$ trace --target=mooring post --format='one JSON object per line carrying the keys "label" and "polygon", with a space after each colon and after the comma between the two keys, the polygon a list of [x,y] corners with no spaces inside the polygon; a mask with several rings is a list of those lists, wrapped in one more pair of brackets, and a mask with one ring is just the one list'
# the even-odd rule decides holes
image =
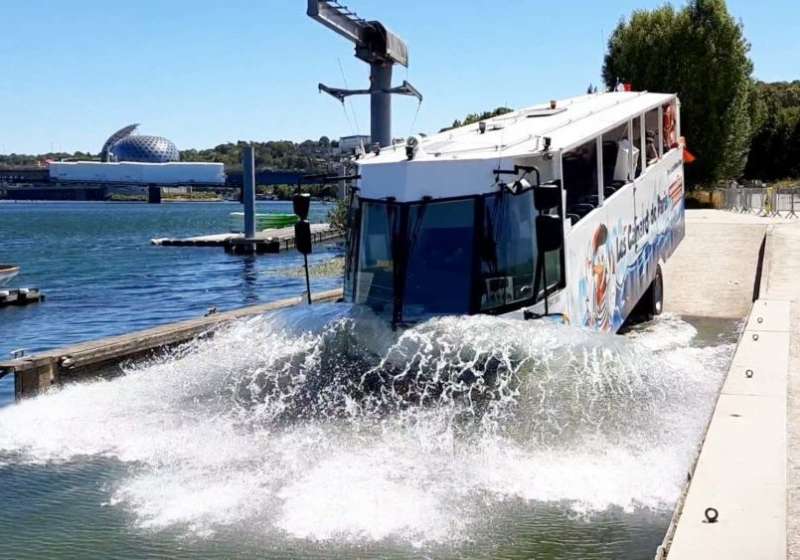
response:
{"label": "mooring post", "polygon": [[244,207],[244,230],[246,239],[254,239],[256,230],[255,205],[255,180],[254,157],[253,145],[249,144],[244,147],[242,159],[243,171],[243,190],[242,194]]}
{"label": "mooring post", "polygon": [[149,185],[148,188],[148,203],[153,204],[161,204],[161,189],[159,186]]}
{"label": "mooring post", "polygon": [[24,398],[31,397],[44,392],[52,386],[59,383],[59,367],[57,363],[53,362],[23,371],[14,371],[15,391],[15,400],[19,401]]}

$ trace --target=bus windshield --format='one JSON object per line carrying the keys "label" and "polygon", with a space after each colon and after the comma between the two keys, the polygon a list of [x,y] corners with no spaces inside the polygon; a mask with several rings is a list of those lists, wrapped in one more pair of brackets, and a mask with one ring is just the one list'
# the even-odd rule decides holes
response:
{"label": "bus windshield", "polygon": [[475,202],[472,198],[460,201],[411,205],[409,209],[408,247],[409,251],[407,261],[403,319],[416,321],[433,314],[466,314],[470,312],[470,280],[472,269],[474,240]]}
{"label": "bus windshield", "polygon": [[[354,303],[367,305],[376,313],[396,323],[415,322],[437,315],[457,315],[481,312],[498,313],[535,302],[537,289],[540,294],[544,286],[536,282],[537,258],[533,196],[530,191],[514,195],[506,192],[453,200],[404,203],[361,200],[360,230],[351,270],[354,287],[352,294]],[[560,270],[552,270],[548,259],[548,278],[560,276]]]}
{"label": "bus windshield", "polygon": [[451,202],[405,205],[377,202],[362,203],[361,225],[355,286],[355,302],[367,305],[380,315],[399,320],[415,321],[431,315],[468,313],[470,302],[469,278],[471,273],[474,238],[474,201],[470,199]]}

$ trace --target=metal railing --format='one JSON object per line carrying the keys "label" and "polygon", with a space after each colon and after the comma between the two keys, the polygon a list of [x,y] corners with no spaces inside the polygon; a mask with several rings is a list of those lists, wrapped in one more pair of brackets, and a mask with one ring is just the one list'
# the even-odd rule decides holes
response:
{"label": "metal railing", "polygon": [[745,187],[715,188],[712,193],[712,203],[717,208],[743,213],[747,213],[765,217],[800,218],[800,188],[788,188],[766,187],[755,188]]}

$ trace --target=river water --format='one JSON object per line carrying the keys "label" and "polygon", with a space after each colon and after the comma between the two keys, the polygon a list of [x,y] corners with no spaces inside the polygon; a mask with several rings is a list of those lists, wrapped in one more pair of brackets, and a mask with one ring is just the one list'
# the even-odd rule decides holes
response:
{"label": "river water", "polygon": [[[173,203],[158,205],[107,203],[0,203],[0,262],[20,264],[21,273],[11,281],[10,287],[39,287],[48,297],[44,304],[0,309],[0,359],[8,358],[10,350],[25,349],[28,353],[130,331],[201,315],[213,306],[221,310],[298,295],[305,290],[304,278],[288,273],[302,264],[302,257],[293,251],[266,257],[243,257],[228,255],[220,248],[159,247],[149,244],[153,237],[185,237],[228,231],[230,212],[242,210],[239,203]],[[316,247],[309,262],[323,262],[342,252],[335,244]],[[258,202],[258,212],[291,212],[291,202]],[[13,397],[13,380],[0,378],[0,406]],[[342,285],[339,278],[315,278],[311,289],[325,290]],[[314,203],[310,219],[323,222],[331,205]]]}
{"label": "river water", "polygon": [[[74,384],[23,403],[0,408],[0,558],[597,558],[652,558],[662,539],[711,410],[736,337],[736,323],[692,320],[667,315],[620,336],[594,335],[566,327],[488,317],[442,318],[396,333],[365,312],[339,303],[285,310],[234,324],[211,340],[191,343],[153,362],[132,365],[114,381]],[[28,272],[52,298],[27,317],[40,327],[26,326],[18,315],[0,315],[3,346],[41,348],[197,314],[210,305],[229,307],[301,292],[303,279],[284,273],[297,257],[238,259],[213,249],[152,248],[142,241],[164,234],[213,231],[209,222],[227,214],[225,206],[197,206],[23,205],[0,208],[3,216],[15,216],[14,234],[51,227],[54,252],[35,244],[37,259],[21,248],[28,242],[11,236],[12,255]],[[94,252],[93,264],[73,276],[91,284],[69,286],[69,265]],[[53,222],[88,228],[77,247],[66,241],[70,228],[45,225]],[[82,293],[84,306],[72,306],[60,295]],[[335,276],[314,279],[321,289],[340,282]],[[329,259],[337,254],[335,246],[314,258]],[[182,289],[191,292],[177,301],[169,296]]]}

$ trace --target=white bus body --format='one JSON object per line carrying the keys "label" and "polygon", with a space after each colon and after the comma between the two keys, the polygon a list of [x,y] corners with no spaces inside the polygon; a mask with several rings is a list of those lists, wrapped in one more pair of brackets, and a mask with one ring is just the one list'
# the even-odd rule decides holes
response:
{"label": "white bus body", "polygon": [[648,169],[643,175],[605,200],[602,206],[572,227],[566,237],[566,299],[562,308],[571,323],[604,331],[616,332],[645,293],[655,276],[657,267],[668,259],[684,236],[683,171],[681,150],[675,149],[665,155],[662,161]]}
{"label": "white bus body", "polygon": [[660,294],[660,269],[684,236],[683,160],[678,99],[670,94],[615,92],[554,101],[427,137],[417,137],[357,160],[360,178],[352,193],[351,232],[348,242],[345,298],[367,306],[398,324],[411,323],[436,315],[487,313],[538,317],[552,314],[571,324],[615,333],[643,297],[652,298],[656,283]]}

